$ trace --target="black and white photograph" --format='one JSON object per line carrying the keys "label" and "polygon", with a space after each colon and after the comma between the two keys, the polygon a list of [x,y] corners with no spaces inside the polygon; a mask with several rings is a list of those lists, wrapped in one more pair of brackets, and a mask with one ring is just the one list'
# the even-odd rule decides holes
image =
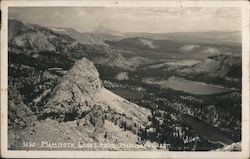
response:
{"label": "black and white photograph", "polygon": [[9,6],[7,16],[7,79],[7,151],[106,151],[177,152],[185,151],[192,152],[242,152],[243,100],[242,88],[245,86],[242,80],[243,74],[242,7],[142,7],[80,6]]}

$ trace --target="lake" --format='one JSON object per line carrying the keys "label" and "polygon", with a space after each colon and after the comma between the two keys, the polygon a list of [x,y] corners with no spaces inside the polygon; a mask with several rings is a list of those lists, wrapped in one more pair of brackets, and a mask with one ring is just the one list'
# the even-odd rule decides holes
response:
{"label": "lake", "polygon": [[[220,143],[224,145],[228,145],[234,142],[218,128],[211,126],[208,124],[192,116],[186,114],[182,114],[182,119],[184,123],[188,124],[199,134],[211,142]],[[141,100],[146,93],[145,91],[138,92],[140,91],[132,91],[131,89],[127,88],[109,88],[109,90],[118,95],[124,98],[131,100]]]}
{"label": "lake", "polygon": [[210,85],[202,82],[198,82],[176,77],[172,77],[167,80],[156,81],[152,82],[147,82],[153,84],[158,84],[162,87],[160,88],[169,88],[175,90],[181,91],[192,94],[202,95],[206,95],[217,94],[232,91],[228,88],[220,87],[221,86]]}
{"label": "lake", "polygon": [[200,120],[199,119],[189,115],[183,114],[182,115],[183,122],[184,122],[191,125],[192,128],[199,134],[211,142],[214,142],[223,144],[224,146],[232,144],[233,142],[227,135],[222,132],[219,128],[211,126],[208,124]]}
{"label": "lake", "polygon": [[126,99],[134,100],[138,100],[143,98],[143,96],[147,93],[143,91],[134,91],[128,88],[122,88],[116,87],[118,88],[108,88],[109,90],[118,95]]}

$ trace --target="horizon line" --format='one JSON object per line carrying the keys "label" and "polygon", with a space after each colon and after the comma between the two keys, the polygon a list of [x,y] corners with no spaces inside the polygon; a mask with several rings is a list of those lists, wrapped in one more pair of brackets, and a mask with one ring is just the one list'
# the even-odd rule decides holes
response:
{"label": "horizon line", "polygon": [[[200,31],[181,31],[165,32],[149,32],[143,31],[145,32],[141,31],[124,31],[116,29],[106,27],[105,29],[110,29],[114,31],[118,32],[122,34],[131,33],[141,33],[158,34],[175,33],[200,33],[217,32],[224,32],[231,33],[238,32],[242,32],[242,30],[216,30]],[[14,20],[19,21],[25,24],[37,25],[43,27],[50,28],[67,29],[71,29],[76,31],[80,33],[109,33],[107,32],[96,32],[92,31],[86,32],[79,31],[79,30],[71,26],[72,27],[52,26],[46,26],[38,24],[33,23],[25,22],[21,20],[13,19],[15,18],[9,18],[8,16],[8,20]]]}

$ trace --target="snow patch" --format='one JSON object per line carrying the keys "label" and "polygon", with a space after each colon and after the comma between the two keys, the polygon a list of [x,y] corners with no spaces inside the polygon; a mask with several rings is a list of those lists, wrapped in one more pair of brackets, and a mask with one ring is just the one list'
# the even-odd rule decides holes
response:
{"label": "snow patch", "polygon": [[117,74],[115,78],[118,80],[128,80],[129,79],[128,74],[128,72],[121,72]]}
{"label": "snow patch", "polygon": [[203,53],[214,54],[218,54],[222,52],[218,49],[212,47],[208,47],[201,52]]}
{"label": "snow patch", "polygon": [[194,50],[195,49],[200,48],[200,45],[197,45],[191,44],[189,45],[184,45],[183,48],[182,46],[180,50],[185,53],[185,52],[189,52]]}
{"label": "snow patch", "polygon": [[64,32],[67,31],[63,28],[48,28],[56,32]]}
{"label": "snow patch", "polygon": [[139,40],[142,44],[143,45],[149,48],[157,48],[157,46],[153,43],[155,42],[145,39],[139,39]]}

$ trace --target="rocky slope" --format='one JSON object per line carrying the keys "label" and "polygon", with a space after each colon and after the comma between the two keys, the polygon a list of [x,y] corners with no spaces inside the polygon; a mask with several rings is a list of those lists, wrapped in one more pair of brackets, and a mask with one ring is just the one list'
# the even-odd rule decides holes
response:
{"label": "rocky slope", "polygon": [[[114,94],[103,87],[98,72],[93,63],[84,57],[90,55],[95,50],[87,48],[68,36],[59,34],[46,28],[16,21],[9,21],[10,28],[9,33],[9,87],[8,97],[9,105],[8,113],[9,149],[55,149],[53,147],[40,145],[44,142],[67,142],[74,143],[76,147],[68,148],[59,147],[59,149],[79,149],[77,142],[92,143],[112,143],[117,145],[113,147],[105,147],[101,146],[93,148],[79,147],[83,150],[105,149],[120,150],[131,150],[136,148],[126,147],[121,147],[117,146],[124,143],[137,145],[140,144],[139,130],[144,127],[148,116],[150,115],[150,111],[126,100]],[[25,147],[23,143],[27,141],[36,143],[36,147]],[[150,149],[142,145],[140,149]]]}
{"label": "rocky slope", "polygon": [[49,28],[52,30],[59,33],[68,35],[76,40],[80,43],[83,44],[96,45],[100,45],[107,46],[106,42],[105,44],[104,42],[93,35],[89,33],[81,33],[71,28]]}
{"label": "rocky slope", "polygon": [[241,77],[241,56],[236,54],[237,55],[227,54],[221,54],[217,55],[211,56],[200,62],[188,68],[185,68],[181,70],[181,72],[195,73],[205,73],[210,75],[208,76],[219,77],[232,78],[236,79],[240,79]]}
{"label": "rocky slope", "polygon": [[[91,62],[84,58],[81,60],[76,62],[68,74],[63,77],[59,85],[54,89],[50,98],[38,115],[38,120],[33,120],[33,124],[30,126],[28,125],[23,129],[16,131],[10,130],[11,134],[9,140],[13,146],[16,141],[16,145],[20,145],[21,141],[33,141],[40,144],[43,140],[54,142],[63,142],[66,138],[68,142],[76,143],[80,141],[90,143],[104,143],[106,142],[116,144],[124,143],[133,144],[138,144],[139,140],[138,133],[140,128],[144,127],[145,124],[150,113],[147,109],[140,107],[116,95],[102,87],[99,75],[92,62]],[[126,148],[111,148],[115,150],[122,149],[128,149]],[[20,109],[26,109],[26,106],[22,106]],[[98,147],[95,149],[104,149],[106,148]],[[15,100],[11,98],[10,103]],[[22,116],[26,116],[24,111]],[[19,139],[18,143],[15,139]]]}
{"label": "rocky slope", "polygon": [[[40,65],[36,67],[51,68],[59,68],[63,71],[68,70],[73,64],[75,59],[81,59],[82,57],[86,57],[90,60],[94,62],[95,64],[106,65],[113,67],[119,67],[126,70],[130,70],[144,63],[149,61],[148,59],[136,56],[126,56],[130,53],[124,50],[116,49],[112,48],[108,46],[100,40],[94,37],[90,34],[81,34],[74,30],[66,28],[53,28],[49,29],[45,27],[40,26],[31,24],[26,24],[22,22],[15,20],[9,20],[9,28],[8,32],[9,36],[9,52],[14,55],[13,60],[18,61],[22,60],[24,55],[28,60],[24,63],[33,63],[33,65]],[[83,39],[89,42],[82,42]]]}
{"label": "rocky slope", "polygon": [[[89,54],[85,56],[96,64],[109,66],[114,67],[119,67],[126,70],[132,70],[139,66],[141,64],[149,62],[149,60],[145,58],[136,56],[132,57],[124,56],[122,55],[129,55],[129,52],[127,52],[123,50],[118,49],[110,48],[108,44],[98,38],[94,35],[90,33],[80,33],[75,30],[71,28],[49,28],[56,32],[67,35],[79,42],[79,43],[84,44]],[[143,43],[144,42],[146,46],[151,47],[155,47],[149,42],[144,40],[144,41],[140,42]],[[102,32],[97,32],[100,33]]]}
{"label": "rocky slope", "polygon": [[10,29],[8,30],[9,44],[8,42],[9,48],[9,52],[13,52],[30,56],[30,55],[34,58],[38,58],[42,56],[52,56],[54,55],[65,58],[73,58],[78,59],[86,55],[84,51],[85,47],[75,40],[67,35],[57,33],[49,29],[37,25],[29,24],[25,24],[19,21],[15,20],[9,20],[8,25]]}
{"label": "rocky slope", "polygon": [[[142,126],[146,119],[149,114],[147,110],[129,102],[126,100],[119,97],[102,87],[101,81],[100,81],[98,73],[92,62],[88,61],[88,60],[84,58],[81,60],[76,62],[72,69],[69,72],[69,73],[62,78],[62,82],[56,87],[53,93],[52,97],[47,103],[43,112],[44,115],[53,116],[54,114],[61,113],[64,117],[64,121],[75,115],[79,117],[84,114],[81,112],[87,112],[91,111],[94,107],[99,107],[104,110],[109,110],[109,112],[116,112],[125,115],[125,116],[134,118],[134,122]],[[78,114],[73,110],[79,111]],[[64,115],[70,115],[68,117]]]}
{"label": "rocky slope", "polygon": [[138,67],[143,64],[150,63],[152,60],[149,59],[144,57],[130,55],[132,54],[129,51],[128,53],[122,50],[110,48],[109,47],[105,47],[101,49],[101,53],[97,51],[95,55],[91,55],[87,57],[96,64],[103,65],[103,66],[116,67],[120,68],[124,70],[134,70]]}

